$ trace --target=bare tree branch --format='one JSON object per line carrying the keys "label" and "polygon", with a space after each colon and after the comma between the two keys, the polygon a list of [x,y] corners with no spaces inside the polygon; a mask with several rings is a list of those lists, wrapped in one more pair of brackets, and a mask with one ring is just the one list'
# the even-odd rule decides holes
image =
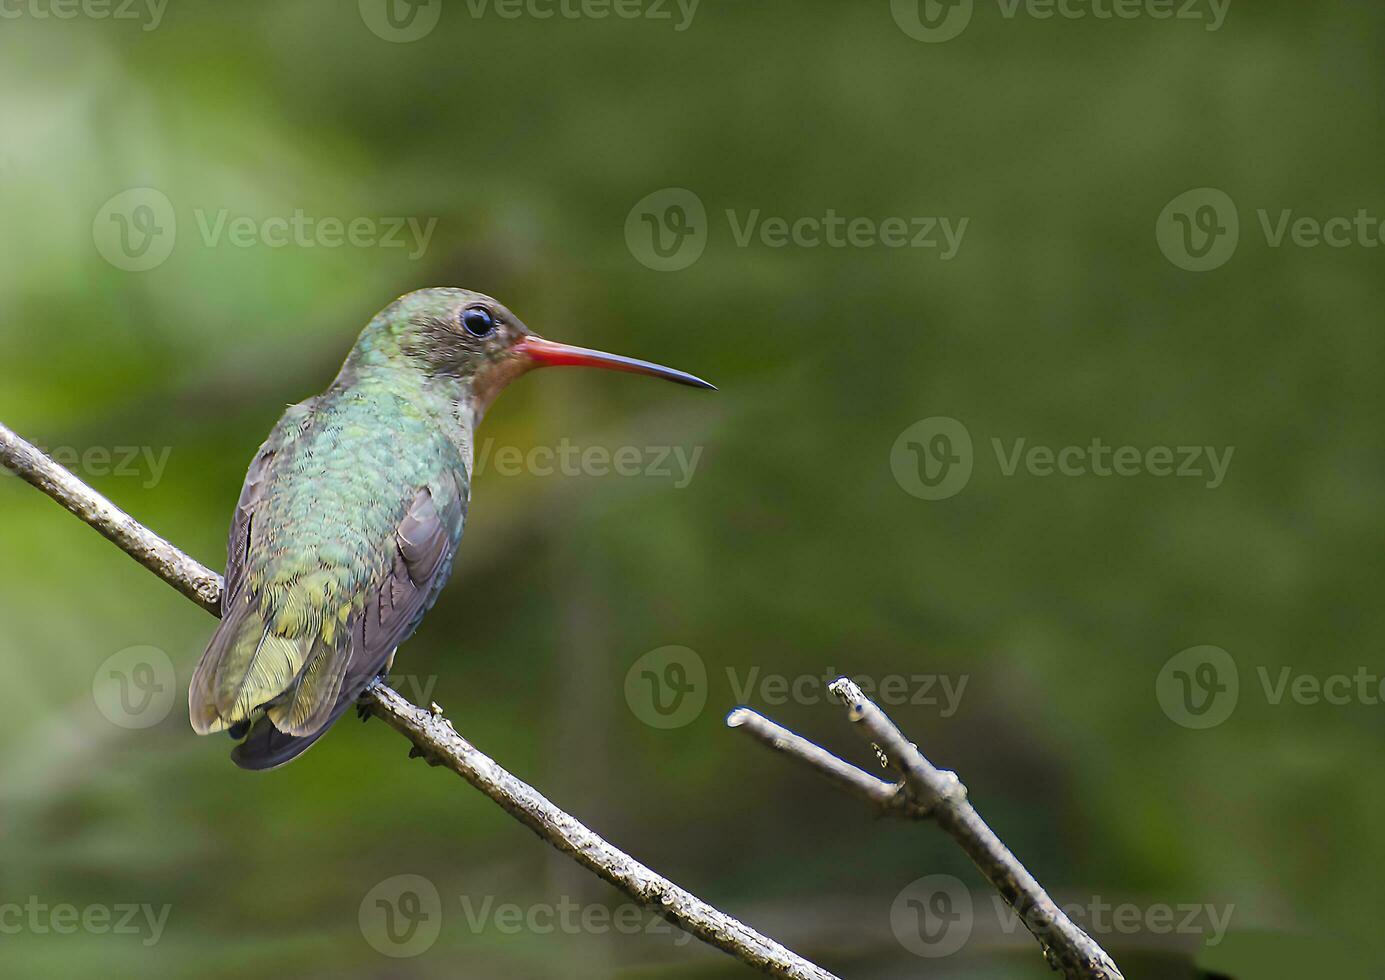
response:
{"label": "bare tree branch", "polygon": [[907,793],[902,791],[902,785],[883,780],[840,758],[810,741],[749,708],[741,707],[731,711],[726,720],[727,727],[742,728],[770,748],[814,768],[845,789],[883,812],[911,816],[924,816],[927,812]]}
{"label": "bare tree branch", "polygon": [[1049,964],[1070,980],[1124,980],[1111,957],[1063,912],[968,803],[966,790],[954,773],[935,768],[853,681],[844,677],[834,681],[829,690],[848,706],[849,717],[903,775],[901,783],[888,782],[868,773],[750,709],[737,707],[726,719],[730,727],[742,729],[767,746],[813,768],[884,813],[919,819],[931,818],[957,842],[1040,942]]}
{"label": "bare tree branch", "polygon": [[[451,769],[558,850],[679,928],[765,973],[793,980],[834,980],[838,978],[694,896],[604,840],[459,736],[435,704],[430,712],[413,705],[381,681],[374,682],[364,695],[370,711],[413,742],[411,753]],[[174,588],[213,614],[220,616],[221,577],[134,520],[34,446],[0,424],[0,462],[66,508]]]}
{"label": "bare tree branch", "polygon": [[40,450],[0,423],[0,462],[29,483],[55,500],[170,585],[208,611],[220,617],[221,577],[133,519]]}

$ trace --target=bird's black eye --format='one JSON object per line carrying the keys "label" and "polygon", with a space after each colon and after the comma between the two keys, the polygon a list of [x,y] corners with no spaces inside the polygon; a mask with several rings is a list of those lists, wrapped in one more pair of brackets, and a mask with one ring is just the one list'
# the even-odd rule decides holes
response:
{"label": "bird's black eye", "polygon": [[495,330],[496,324],[492,315],[485,307],[471,307],[464,310],[460,317],[462,325],[467,332],[476,337],[485,337],[489,335]]}

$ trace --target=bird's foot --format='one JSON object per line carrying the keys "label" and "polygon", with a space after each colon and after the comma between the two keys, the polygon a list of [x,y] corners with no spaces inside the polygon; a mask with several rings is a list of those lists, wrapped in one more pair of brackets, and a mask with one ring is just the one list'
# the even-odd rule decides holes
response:
{"label": "bird's foot", "polygon": [[[362,722],[368,721],[373,714],[369,694],[364,690],[357,700],[355,708],[357,716]],[[386,664],[384,668],[377,674],[374,680],[388,683],[388,672],[392,663],[393,656],[391,656],[391,662]]]}

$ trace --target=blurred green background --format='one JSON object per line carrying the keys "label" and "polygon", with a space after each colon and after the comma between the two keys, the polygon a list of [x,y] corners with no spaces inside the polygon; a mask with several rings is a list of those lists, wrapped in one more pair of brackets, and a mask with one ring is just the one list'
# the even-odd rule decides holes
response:
{"label": "blurred green background", "polygon": [[[1155,2],[1131,19],[1055,15],[978,0],[959,35],[937,43],[907,2],[636,5],[637,17],[537,16],[550,7],[430,6],[305,2],[79,8],[70,20],[27,0],[0,19],[0,420],[53,452],[138,518],[216,568],[246,463],[283,408],[324,388],[365,320],[402,291],[461,284],[496,295],[543,335],[675,364],[718,383],[715,395],[589,372],[548,372],[519,381],[484,422],[481,448],[637,447],[636,474],[483,465],[452,584],[396,665],[403,694],[441,703],[466,737],[639,859],[845,977],[1047,977],[1049,971],[955,846],[932,828],[887,821],[722,726],[742,699],[868,767],[875,763],[814,679],[832,671],[908,678],[909,701],[963,686],[958,700],[889,709],[937,764],[959,771],[983,815],[1061,902],[1126,908],[1123,927],[1092,925],[1130,977],[1381,975],[1382,586],[1385,251],[1380,245],[1384,10],[1365,4],[1233,3],[1220,21],[1154,17]],[[549,908],[619,908],[622,897],[547,848],[459,779],[407,759],[404,739],[349,717],[302,760],[268,775],[235,770],[226,739],[197,739],[187,726],[184,689],[213,621],[38,493],[0,477],[0,656],[9,688],[0,722],[0,973],[20,977],[742,977],[747,968],[671,933],[546,922]],[[1056,474],[1002,463],[1020,439],[1031,446],[1212,447],[1233,453],[1224,476]],[[833,246],[739,234],[749,221],[819,219],[967,219],[959,247]],[[959,950],[933,957],[915,899],[931,874],[971,892],[974,908]],[[416,949],[382,941],[375,897],[420,874],[439,893]],[[641,696],[646,654],[674,644],[696,690],[673,728]],[[166,910],[162,929],[61,931],[36,905]],[[1374,239],[1338,247],[1274,237],[1280,219],[1354,217],[1365,208]],[[911,425],[941,416],[970,435],[971,479],[943,500],[916,497],[964,447]],[[1240,231],[1201,273],[1178,258],[1178,232],[1227,229],[1226,199]],[[285,245],[275,228],[296,214],[361,223],[354,243],[322,225]],[[1206,681],[1200,646],[1226,650],[1214,682],[1179,709],[1179,685]],[[675,233],[684,216],[691,234],[662,271],[649,229]],[[1311,689],[1362,670],[1377,678],[1329,704]],[[122,716],[111,684],[133,682],[143,713]],[[386,245],[391,216],[433,232]]]}

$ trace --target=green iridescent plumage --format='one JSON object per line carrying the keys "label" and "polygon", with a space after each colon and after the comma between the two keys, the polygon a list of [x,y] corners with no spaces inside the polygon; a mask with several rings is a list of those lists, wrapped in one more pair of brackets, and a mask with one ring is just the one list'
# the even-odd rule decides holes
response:
{"label": "green iridescent plumage", "polygon": [[463,289],[425,289],[402,297],[370,321],[327,392],[288,409],[252,461],[232,523],[221,622],[199,664],[188,693],[193,729],[246,736],[232,756],[244,768],[265,769],[285,763],[311,745],[389,664],[398,645],[412,634],[446,582],[467,514],[475,427],[499,391],[515,377],[543,363],[602,365],[708,387],[697,379],[659,366],[543,341],[495,300]]}
{"label": "green iridescent plumage", "polygon": [[[367,326],[338,378],[324,394],[288,409],[253,462],[232,530],[223,621],[199,668],[189,695],[193,724],[200,733],[234,728],[252,720],[263,736],[246,743],[271,742],[283,752],[298,748],[297,740],[313,737],[352,701],[413,629],[447,578],[466,512],[474,412],[469,389],[478,368],[495,362],[449,366],[420,352],[427,333],[474,296],[461,290],[432,290],[402,298]],[[403,559],[404,550],[428,544],[423,567]],[[410,521],[419,542],[401,536]],[[256,762],[242,746],[237,761]]]}

